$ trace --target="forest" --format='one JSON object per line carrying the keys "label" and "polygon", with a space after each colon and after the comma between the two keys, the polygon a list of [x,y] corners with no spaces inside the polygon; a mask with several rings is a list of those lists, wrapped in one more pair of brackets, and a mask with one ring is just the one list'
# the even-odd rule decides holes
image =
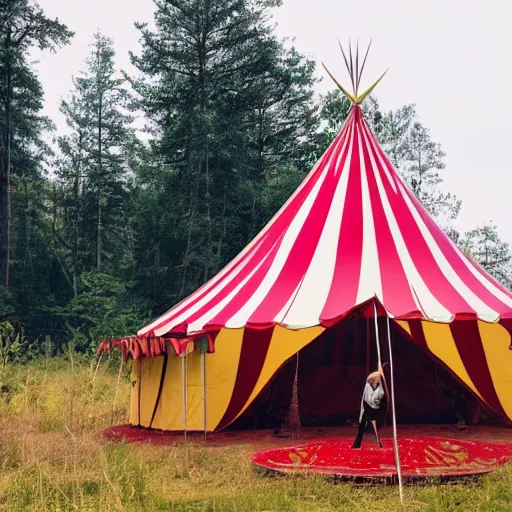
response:
{"label": "forest", "polygon": [[[30,54],[36,49],[55,53],[74,39],[63,21],[49,18],[34,0],[0,0],[0,338],[4,353],[9,339],[13,358],[46,350],[54,353],[71,341],[79,351],[92,351],[103,337],[129,335],[203,284],[236,255],[266,223],[301,182],[343,124],[351,105],[337,90],[320,97],[316,92],[318,76],[315,62],[306,58],[289,40],[280,40],[275,33],[270,10],[278,6],[279,0],[155,0],[154,28],[142,23],[136,25],[140,35],[138,48],[117,48],[108,35],[98,32],[92,37],[89,57],[60,106],[68,126],[61,134],[43,113],[44,91]],[[419,119],[414,105],[405,105],[394,111],[383,111],[374,95],[365,105],[366,117],[381,144],[410,187],[456,244],[508,288],[512,283],[511,251],[492,223],[461,234],[453,227],[462,203],[442,187],[445,153]],[[136,72],[130,76],[116,68],[116,52],[129,52]]]}

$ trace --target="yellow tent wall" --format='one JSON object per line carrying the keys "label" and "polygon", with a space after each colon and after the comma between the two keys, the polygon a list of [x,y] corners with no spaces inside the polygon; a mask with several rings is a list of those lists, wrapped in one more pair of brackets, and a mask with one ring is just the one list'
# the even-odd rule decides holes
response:
{"label": "yellow tent wall", "polygon": [[[244,338],[244,329],[223,329],[218,334],[215,343],[215,353],[206,355],[206,427],[208,431],[216,430],[223,419],[235,393],[235,385],[239,377],[240,360]],[[290,330],[277,326],[273,331],[263,365],[249,395],[243,406],[227,420],[230,424],[248,407],[283,363],[322,333],[324,329],[320,327],[298,330]],[[164,362],[164,356],[144,358],[133,361],[131,375],[131,399],[130,424],[149,427],[156,401]],[[182,359],[173,355],[167,358],[167,366],[161,396],[153,421],[152,428],[166,430],[183,430],[184,419],[183,414]],[[187,379],[187,430],[204,430],[202,357],[199,351],[194,351],[186,357]]]}
{"label": "yellow tent wall", "polygon": [[[276,372],[287,360],[315,339],[325,330],[321,327],[293,330],[278,326],[273,329],[264,331],[237,329],[221,329],[215,341],[215,353],[204,356],[206,363],[206,430],[211,431],[226,427],[241,415],[254,400]],[[494,410],[506,418],[512,418],[512,357],[510,334],[503,326],[476,321],[459,321],[459,326],[416,320],[396,322],[417,344],[444,364],[470,389]],[[149,427],[154,412],[152,428],[173,431],[183,430],[183,423],[182,359],[171,354],[167,359],[165,377],[159,402],[154,413],[165,358],[162,356],[133,360],[132,374],[130,424]],[[202,355],[196,350],[187,356],[187,430],[204,430]]]}

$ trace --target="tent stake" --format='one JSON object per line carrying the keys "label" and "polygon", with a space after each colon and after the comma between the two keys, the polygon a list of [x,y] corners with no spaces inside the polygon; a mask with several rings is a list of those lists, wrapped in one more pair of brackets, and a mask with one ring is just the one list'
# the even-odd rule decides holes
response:
{"label": "tent stake", "polygon": [[393,360],[392,355],[392,349],[390,327],[390,320],[388,315],[387,320],[387,330],[390,364],[390,388],[392,412],[393,441],[394,443],[394,454],[399,486],[400,501],[403,503],[403,486],[400,460],[398,447],[397,436],[396,413],[395,405],[394,386]]}

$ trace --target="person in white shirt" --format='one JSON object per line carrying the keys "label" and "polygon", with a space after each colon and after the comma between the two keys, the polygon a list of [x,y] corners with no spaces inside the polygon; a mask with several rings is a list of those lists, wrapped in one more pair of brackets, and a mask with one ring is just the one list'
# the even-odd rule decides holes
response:
{"label": "person in white shirt", "polygon": [[351,448],[360,448],[364,434],[369,424],[372,425],[376,438],[378,446],[382,447],[377,428],[377,421],[379,418],[381,409],[386,406],[387,400],[389,395],[383,367],[389,363],[384,363],[384,365],[379,367],[379,370],[368,375],[363,392],[358,431]]}

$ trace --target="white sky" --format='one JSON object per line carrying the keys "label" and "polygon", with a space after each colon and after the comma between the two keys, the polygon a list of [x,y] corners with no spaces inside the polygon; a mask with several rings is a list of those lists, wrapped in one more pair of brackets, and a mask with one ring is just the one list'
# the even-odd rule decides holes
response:
{"label": "white sky", "polygon": [[[466,231],[490,219],[496,223],[503,238],[512,244],[511,201],[512,169],[508,159],[512,110],[509,91],[505,89],[510,78],[510,50],[512,43],[510,24],[512,9],[505,0],[489,0],[485,3],[472,0],[367,0],[363,2],[334,0],[284,0],[284,5],[275,12],[279,36],[294,37],[297,49],[316,61],[318,76],[324,76],[321,60],[344,84],[348,82],[337,40],[359,39],[363,46],[373,37],[373,43],[365,70],[366,84],[375,79],[389,66],[390,71],[375,91],[383,110],[394,109],[408,103],[415,103],[421,121],[431,130],[434,140],[441,143],[446,154],[444,176],[446,190],[456,194],[463,202],[458,228]],[[64,130],[64,121],[58,110],[58,102],[72,87],[71,76],[78,74],[88,53],[93,34],[98,28],[114,39],[119,67],[131,72],[128,51],[138,51],[138,32],[133,25],[134,20],[152,22],[153,0],[38,0],[48,16],[57,17],[76,32],[72,44],[54,55],[44,55],[38,67],[46,96],[45,112],[56,124],[59,131]],[[322,93],[334,87],[327,76],[317,89]]]}

